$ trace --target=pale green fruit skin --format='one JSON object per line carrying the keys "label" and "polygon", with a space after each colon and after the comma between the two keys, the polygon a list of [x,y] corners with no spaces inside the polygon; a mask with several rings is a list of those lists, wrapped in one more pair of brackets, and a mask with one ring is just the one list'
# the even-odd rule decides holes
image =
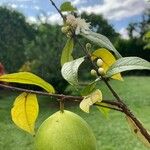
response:
{"label": "pale green fruit skin", "polygon": [[36,150],[97,150],[96,141],[96,139],[91,129],[87,123],[79,116],[69,111],[66,111],[65,109],[64,113],[60,112],[61,111],[57,112],[44,121],[42,125],[40,127],[36,135],[35,140],[35,146]]}

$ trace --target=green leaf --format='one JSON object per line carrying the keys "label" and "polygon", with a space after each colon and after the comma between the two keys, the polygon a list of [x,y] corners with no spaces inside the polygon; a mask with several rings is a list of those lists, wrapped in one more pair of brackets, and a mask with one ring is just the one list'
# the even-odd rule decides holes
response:
{"label": "green leaf", "polygon": [[39,108],[36,96],[35,94],[25,93],[25,92],[21,94],[15,99],[15,100],[13,108],[11,110],[11,114],[13,122],[20,128],[28,132],[33,135],[35,134],[34,128],[35,126],[35,122],[37,118],[39,110]]}
{"label": "green leaf", "polygon": [[73,60],[72,53],[74,45],[74,41],[73,38],[69,38],[71,39],[68,39],[66,44],[62,52],[61,59],[61,65],[63,66],[64,63],[68,62]]}
{"label": "green leaf", "polygon": [[[150,148],[150,144],[148,140],[144,137],[139,128],[130,117],[126,116],[125,116],[129,126],[132,132],[143,144],[149,148]],[[147,132],[150,134],[148,131]]]}
{"label": "green leaf", "polygon": [[98,102],[95,104],[103,105],[101,106],[97,106],[98,109],[107,119],[110,111],[110,109],[109,108],[103,107],[102,106],[108,106],[108,104],[101,102],[100,103]]}
{"label": "green leaf", "polygon": [[144,70],[142,69],[150,70],[150,62],[147,61],[141,58],[137,57],[125,57],[123,58],[118,59],[111,67],[110,67],[106,73],[106,77],[110,77],[116,74],[124,71],[133,70]]}
{"label": "green leaf", "polygon": [[29,84],[36,85],[44,89],[48,92],[51,93],[55,93],[55,91],[52,85],[45,81],[39,77],[29,72],[21,72],[17,73],[7,74],[0,76],[0,81],[7,82],[18,83],[25,84]]}
{"label": "green leaf", "polygon": [[98,89],[89,95],[84,97],[85,98],[81,101],[80,106],[80,107],[84,112],[89,113],[90,105],[91,107],[94,103],[99,102],[103,101],[102,100],[102,94],[100,90]]}
{"label": "green leaf", "polygon": [[60,6],[60,10],[63,12],[68,11],[76,11],[77,10],[73,5],[72,7],[71,2],[65,2]]}
{"label": "green leaf", "polygon": [[96,44],[103,48],[106,48],[111,51],[114,52],[117,57],[117,58],[121,58],[122,56],[120,54],[115,48],[108,38],[103,35],[102,35],[98,33],[93,32],[89,30],[90,31],[82,32],[81,35],[83,36]]}
{"label": "green leaf", "polygon": [[149,49],[150,49],[150,43],[149,43],[144,46],[144,50]]}
{"label": "green leaf", "polygon": [[78,85],[78,71],[79,67],[82,63],[84,61],[84,57],[68,62],[64,64],[61,70],[61,73],[64,79],[68,81],[71,85]]}
{"label": "green leaf", "polygon": [[81,92],[81,95],[84,96],[89,94],[94,91],[94,90],[96,87],[96,82],[94,82],[90,84],[86,86],[85,86]]}

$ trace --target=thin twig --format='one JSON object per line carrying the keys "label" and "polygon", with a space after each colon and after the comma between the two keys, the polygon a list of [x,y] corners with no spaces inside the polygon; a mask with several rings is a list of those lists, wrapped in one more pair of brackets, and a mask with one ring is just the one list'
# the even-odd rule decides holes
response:
{"label": "thin twig", "polygon": [[64,16],[60,10],[58,8],[53,1],[54,0],[50,0],[51,4],[53,5],[60,15],[62,18],[64,22],[66,20]]}
{"label": "thin twig", "polygon": [[[45,96],[49,96],[57,99],[69,100],[73,100],[79,102],[81,102],[82,101],[84,97],[80,96],[65,95],[63,94],[54,94],[41,91],[32,90],[21,88],[16,87],[8,85],[2,84],[0,84],[0,87],[5,89],[14,91],[23,92],[36,94]],[[102,102],[110,105],[115,106],[119,108],[119,104],[120,103],[109,100],[103,100]],[[111,109],[110,106],[109,108]]]}
{"label": "thin twig", "polygon": [[96,103],[93,105],[98,106],[111,109],[116,111],[123,112],[123,111],[124,110],[120,109],[114,107],[101,105],[102,104],[96,104]]}

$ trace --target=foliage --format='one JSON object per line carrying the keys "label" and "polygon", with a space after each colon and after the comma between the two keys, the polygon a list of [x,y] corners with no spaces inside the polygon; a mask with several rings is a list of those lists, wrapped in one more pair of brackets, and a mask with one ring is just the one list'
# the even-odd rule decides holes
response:
{"label": "foliage", "polygon": [[148,31],[148,33],[147,31],[143,37],[143,39],[146,44],[144,47],[144,49],[150,49],[150,31]]}
{"label": "foliage", "polygon": [[150,27],[149,28],[150,20],[150,9],[146,9],[142,16],[142,20],[138,22],[133,22],[129,23],[128,27],[127,28],[128,34],[130,38],[131,39],[132,39],[136,38],[135,33],[137,34],[139,38],[142,38],[144,34],[148,31]]}
{"label": "foliage", "polygon": [[117,43],[116,44],[116,48],[119,48],[119,51],[123,57],[134,56],[140,57],[149,61],[150,61],[150,51],[146,50],[148,51],[145,51],[143,50],[144,44],[141,38],[136,38],[132,39],[128,39],[130,40],[123,39],[119,39]]}
{"label": "foliage", "polygon": [[[146,39],[142,37],[149,31],[150,25],[149,27],[150,21],[150,9],[146,9],[142,16],[142,20],[137,22],[133,22],[129,23],[128,27],[127,28],[129,39],[123,39],[119,38],[116,42],[115,45],[116,49],[119,49],[119,51],[122,55],[123,56],[127,57],[128,56],[135,56],[140,57],[149,61],[150,61],[150,51],[143,51],[143,50],[145,46],[145,42],[147,42],[142,39]],[[147,75],[147,72],[146,73]]]}
{"label": "foliage", "polygon": [[79,105],[82,110],[87,113],[89,113],[90,105],[91,107],[94,103],[99,102],[101,102],[103,98],[102,97],[102,93],[98,88],[97,90],[93,92],[89,95],[85,96],[83,100],[81,101],[80,105]]}
{"label": "foliage", "polygon": [[18,71],[18,70],[25,61],[25,57],[24,53],[25,47],[23,42],[26,38],[26,40],[30,40],[34,38],[35,32],[34,28],[26,22],[25,17],[20,13],[13,10],[10,10],[6,8],[0,7],[0,49],[0,59],[1,63],[5,66],[7,72],[13,72]]}
{"label": "foliage", "polygon": [[106,19],[103,19],[105,18],[101,15],[91,14],[82,13],[81,16],[81,17],[86,19],[86,21],[91,23],[92,29],[92,30],[98,32],[96,33],[101,33],[101,34],[106,36],[107,37],[113,42],[115,42],[115,41],[119,36],[119,35],[115,30],[111,24],[110,25]]}
{"label": "foliage", "polygon": [[71,5],[71,2],[65,2],[60,6],[60,10],[63,12],[68,11],[76,11],[77,9]]}
{"label": "foliage", "polygon": [[72,53],[74,45],[74,41],[73,38],[69,38],[67,41],[65,46],[62,52],[61,59],[61,64],[63,67],[63,64],[69,61],[72,61],[73,60]]}
{"label": "foliage", "polygon": [[35,134],[35,129],[34,131],[35,126],[35,122],[37,118],[38,114],[39,108],[36,96],[35,94],[25,93],[23,93],[19,95],[15,100],[13,108],[11,110],[12,119],[17,126],[33,135]]}
{"label": "foliage", "polygon": [[55,26],[47,24],[42,24],[38,27],[37,31],[39,32],[36,35],[35,39],[31,41],[26,41],[25,55],[27,59],[30,63],[31,70],[36,74],[37,74],[46,80],[50,82],[55,86],[56,90],[56,91],[61,92],[66,88],[67,84],[62,78],[61,75],[60,71],[61,69],[60,58],[61,50],[65,44],[65,39],[61,37],[63,35],[59,30],[58,26]]}
{"label": "foliage", "polygon": [[[101,49],[96,50],[92,53],[92,57],[93,59],[100,58],[101,58],[103,62],[102,66],[104,69],[105,74],[108,70],[116,61],[115,57],[106,49],[101,48]],[[123,80],[121,76],[121,74],[116,74],[110,77],[113,79],[120,80],[122,81]]]}
{"label": "foliage", "polygon": [[55,93],[55,91],[52,85],[51,85],[39,77],[29,72],[18,72],[20,73],[5,74],[0,76],[0,81],[4,82],[13,83],[17,83],[26,84],[39,86],[44,89],[48,92],[53,93]]}
{"label": "foliage", "polygon": [[145,69],[150,70],[150,63],[147,61],[138,57],[123,57],[125,58],[121,58],[118,60],[110,67],[109,68],[106,73],[107,78],[108,77],[112,77],[111,76],[124,71],[135,70],[141,70]]}

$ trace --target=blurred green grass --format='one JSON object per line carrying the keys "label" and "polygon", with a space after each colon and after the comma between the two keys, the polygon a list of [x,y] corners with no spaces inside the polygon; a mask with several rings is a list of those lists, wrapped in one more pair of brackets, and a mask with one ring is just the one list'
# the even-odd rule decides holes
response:
{"label": "blurred green grass", "polygon": [[[65,105],[65,108],[74,112],[83,117],[89,124],[92,128],[94,132],[97,139],[98,145],[98,150],[149,150],[142,143],[138,141],[138,140],[130,131],[127,124],[123,114],[119,113],[120,112],[111,111],[108,119],[106,119],[94,106],[91,110],[91,114],[87,114],[83,112],[77,107],[76,103],[70,103]],[[150,130],[150,77],[126,77],[123,82],[115,81],[111,81],[112,85],[138,118],[142,121],[146,128]],[[33,144],[34,138],[27,133],[19,129],[15,126],[11,120],[10,113],[11,108],[13,104],[13,100],[15,99],[16,93],[0,91],[0,133],[0,150],[33,150],[34,148]],[[47,97],[43,97],[39,96],[40,113],[36,125],[36,131],[39,126],[46,118],[59,109],[59,105],[51,99]],[[107,87],[102,83],[98,86],[102,91],[105,99],[111,99],[113,98],[110,92],[108,92]]]}

